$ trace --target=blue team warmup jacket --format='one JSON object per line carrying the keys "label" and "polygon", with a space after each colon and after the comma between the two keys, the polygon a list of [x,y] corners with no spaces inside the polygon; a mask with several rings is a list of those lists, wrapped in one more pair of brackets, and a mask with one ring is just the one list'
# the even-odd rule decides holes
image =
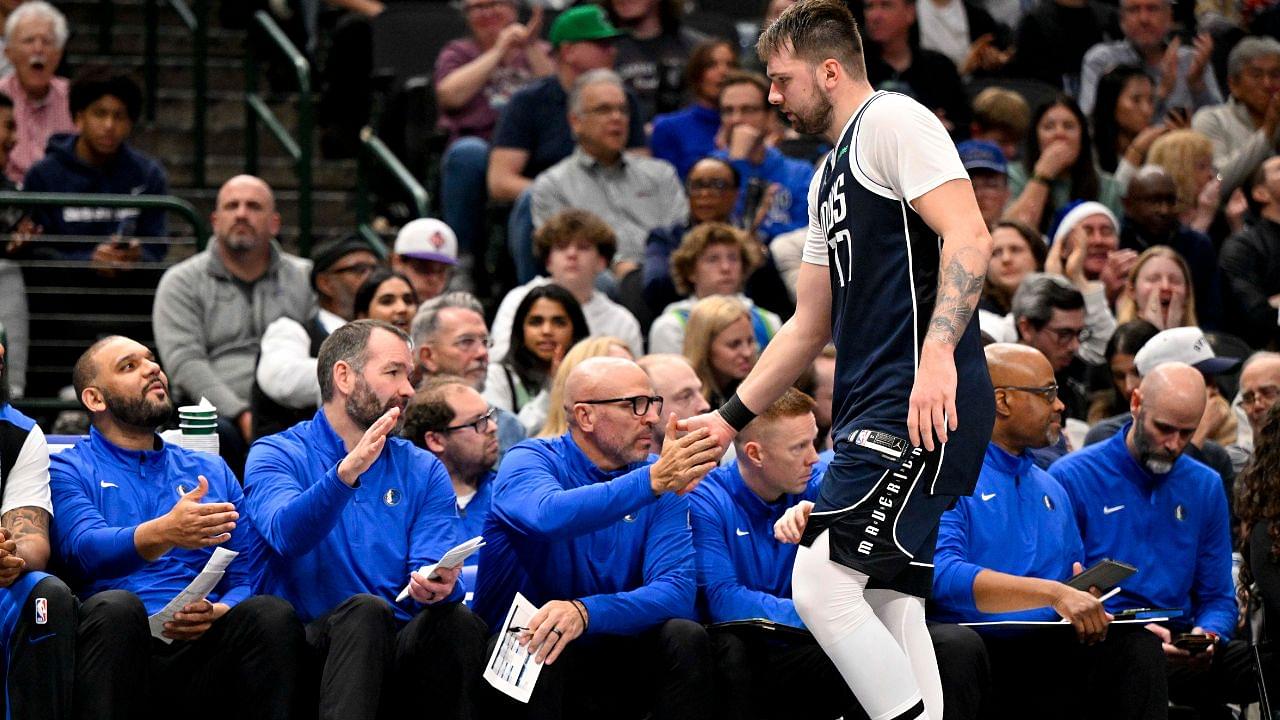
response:
{"label": "blue team warmup jacket", "polygon": [[559,437],[524,440],[507,452],[494,484],[492,504],[484,535],[488,544],[481,552],[473,610],[494,628],[502,621],[517,590],[539,607],[550,600],[581,599],[589,613],[588,634],[636,634],[674,618],[695,618],[696,579],[687,500],[670,493],[655,498],[650,486],[649,469],[654,457],[608,473],[594,466],[567,433]]}
{"label": "blue team warmup jacket", "polygon": [[[465,508],[458,508],[458,538],[460,542],[483,534],[484,526],[490,510],[492,500],[493,482],[497,473],[491,471],[481,478],[476,493]],[[478,554],[473,554],[463,563],[468,566],[478,564]]]}
{"label": "blue team warmup jacket", "polygon": [[814,466],[808,490],[802,495],[784,495],[773,503],[766,502],[745,485],[737,463],[713,470],[689,496],[692,510],[693,538],[697,562],[700,610],[708,623],[761,618],[796,627],[805,627],[792,602],[791,577],[798,545],[779,542],[774,536],[773,524],[789,509],[803,500],[816,501],[820,482],[826,467],[822,462]]}
{"label": "blue team warmup jacket", "polygon": [[[988,447],[973,496],[959,498],[956,505],[942,516],[934,561],[935,567],[931,619],[952,623],[1006,620],[1057,620],[1060,616],[1050,607],[1007,613],[981,613],[975,605],[973,582],[981,570],[988,569],[1012,575],[1062,581],[1071,578],[1073,562],[1084,562],[1084,550],[1071,502],[1064,488],[1052,477],[1036,465],[1030,452],[1016,457],[991,442]],[[1113,558],[1124,561],[1123,554]]]}
{"label": "blue team warmup jacket", "polygon": [[[269,548],[264,577],[266,590],[291,602],[304,622],[310,622],[353,595],[365,593],[387,599],[400,623],[407,622],[423,607],[410,597],[397,605],[393,600],[408,582],[410,573],[441,558],[457,541],[456,497],[444,466],[436,457],[401,438],[389,436],[381,454],[353,489],[338,479],[337,466],[348,453],[343,442],[329,424],[321,408],[312,419],[255,442],[247,459],[245,489],[248,510]],[[465,593],[460,580],[448,600],[461,600]]]}
{"label": "blue team warmup jacket", "polygon": [[254,593],[262,559],[261,538],[246,513],[244,498],[238,481],[221,458],[156,440],[158,450],[142,451],[125,450],[111,443],[94,428],[87,439],[50,458],[51,491],[55,514],[55,549],[74,577],[68,582],[84,597],[109,589],[123,589],[140,597],[149,614],[159,611],[202,570],[215,548],[193,549],[174,548],[152,563],[139,556],[134,544],[136,526],[166,514],[182,496],[197,486],[200,474],[208,479],[209,491],[202,502],[233,502],[241,515],[226,547],[239,553],[208,600],[233,606]]}
{"label": "blue team warmup jacket", "polygon": [[1107,604],[1109,610],[1143,607],[1183,609],[1186,627],[1199,626],[1229,640],[1235,628],[1237,613],[1231,575],[1231,547],[1228,510],[1221,480],[1211,468],[1183,454],[1169,473],[1154,476],[1130,456],[1125,441],[1131,422],[1109,440],[1082,449],[1058,460],[1049,470],[1069,494],[1084,542],[1087,567],[1106,557],[1126,561],[1140,570],[1120,586],[1124,589]]}

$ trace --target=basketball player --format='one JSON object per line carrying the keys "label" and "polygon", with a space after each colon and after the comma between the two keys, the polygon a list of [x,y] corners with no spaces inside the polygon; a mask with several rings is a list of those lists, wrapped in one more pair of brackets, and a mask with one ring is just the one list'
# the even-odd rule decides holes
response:
{"label": "basketball player", "polygon": [[924,617],[939,518],[958,496],[972,493],[994,421],[993,392],[973,317],[992,245],[959,156],[937,116],[905,95],[874,91],[867,82],[860,37],[843,0],[802,0],[785,11],[761,36],[757,47],[772,83],[769,98],[800,132],[824,136],[835,147],[816,172],[809,191],[810,224],[798,284],[798,310],[769,345],[755,368],[720,410],[688,420],[681,429],[707,426],[725,444],[761,410],[769,406],[831,339],[837,348],[832,434],[836,453],[805,529],[793,573],[794,600],[799,613],[873,720],[942,719],[942,688]]}

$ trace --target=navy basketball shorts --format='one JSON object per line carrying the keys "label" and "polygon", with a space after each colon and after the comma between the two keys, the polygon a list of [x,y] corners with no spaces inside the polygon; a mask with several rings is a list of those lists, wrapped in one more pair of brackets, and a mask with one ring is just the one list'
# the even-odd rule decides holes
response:
{"label": "navy basketball shorts", "polygon": [[819,496],[800,542],[808,547],[823,532],[828,530],[831,560],[869,576],[868,589],[890,589],[923,598],[930,597],[933,579],[933,558],[941,514],[956,503],[956,496],[930,494],[930,489],[946,470],[945,445],[929,452],[920,447],[910,447],[906,440],[879,431],[857,431],[853,442],[841,442],[822,482]]}

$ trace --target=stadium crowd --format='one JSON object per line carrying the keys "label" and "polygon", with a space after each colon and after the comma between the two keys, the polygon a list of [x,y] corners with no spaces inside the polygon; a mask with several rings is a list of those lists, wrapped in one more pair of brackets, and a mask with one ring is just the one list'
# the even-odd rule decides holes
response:
{"label": "stadium crowd", "polygon": [[[831,147],[797,133],[770,107],[771,83],[749,42],[705,35],[682,22],[683,2],[618,0],[528,11],[516,0],[461,0],[468,33],[443,47],[432,80],[444,133],[439,216],[406,222],[383,253],[357,233],[325,239],[305,259],[286,251],[273,188],[253,175],[230,177],[218,189],[207,248],[170,258],[163,212],[79,207],[0,208],[0,616],[7,718],[137,718],[178,711],[198,717],[862,718],[867,716],[795,611],[790,568],[827,466],[846,438],[832,424],[837,355],[832,347],[726,448],[676,424],[724,404],[793,312],[801,250],[817,216],[808,188]],[[955,141],[994,244],[978,312],[997,416],[976,489],[942,516],[927,620],[943,683],[945,718],[1234,718],[1280,676],[1270,645],[1280,626],[1280,2],[1214,0],[864,0],[852,8],[865,35],[867,75],[877,90],[907,94],[935,113]],[[69,27],[53,5],[0,2],[4,53],[0,66],[0,190],[166,195],[165,164],[130,145],[144,95],[129,74],[100,65],[57,76]],[[31,262],[65,261],[74,282],[109,289],[146,265],[165,264],[151,311],[155,348],[113,332],[86,347],[65,383],[88,417],[88,434],[55,448],[20,406],[34,357],[22,274]],[[517,591],[539,608],[520,637],[545,666],[527,706],[497,693],[480,676]],[[219,456],[188,449],[157,434],[202,397],[216,407]],[[200,572],[217,547],[238,552],[208,596],[150,622]],[[492,237],[504,236],[514,281],[505,287],[472,284]],[[1067,584],[1105,559],[1137,568],[1117,588]],[[487,545],[464,566],[420,573],[456,544],[482,534]],[[383,4],[333,0],[344,12],[376,17]],[[770,0],[764,24],[793,2]]]}

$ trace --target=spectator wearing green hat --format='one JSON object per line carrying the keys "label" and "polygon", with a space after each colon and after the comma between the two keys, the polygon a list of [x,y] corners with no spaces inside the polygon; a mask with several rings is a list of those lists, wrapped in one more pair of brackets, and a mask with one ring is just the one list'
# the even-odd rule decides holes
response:
{"label": "spectator wearing green hat", "polygon": [[[614,39],[623,35],[608,20],[603,9],[597,5],[589,4],[567,10],[559,15],[551,27],[549,35],[558,67],[555,75],[531,83],[513,95],[498,122],[489,159],[487,181],[490,198],[497,202],[515,202],[509,226],[508,239],[520,283],[527,282],[538,273],[531,249],[532,218],[528,191],[536,175],[573,153],[574,141],[568,118],[568,95],[579,76],[592,70],[613,68],[615,58]],[[645,147],[644,128],[635,95],[628,92],[629,115],[627,148],[634,150]]]}

